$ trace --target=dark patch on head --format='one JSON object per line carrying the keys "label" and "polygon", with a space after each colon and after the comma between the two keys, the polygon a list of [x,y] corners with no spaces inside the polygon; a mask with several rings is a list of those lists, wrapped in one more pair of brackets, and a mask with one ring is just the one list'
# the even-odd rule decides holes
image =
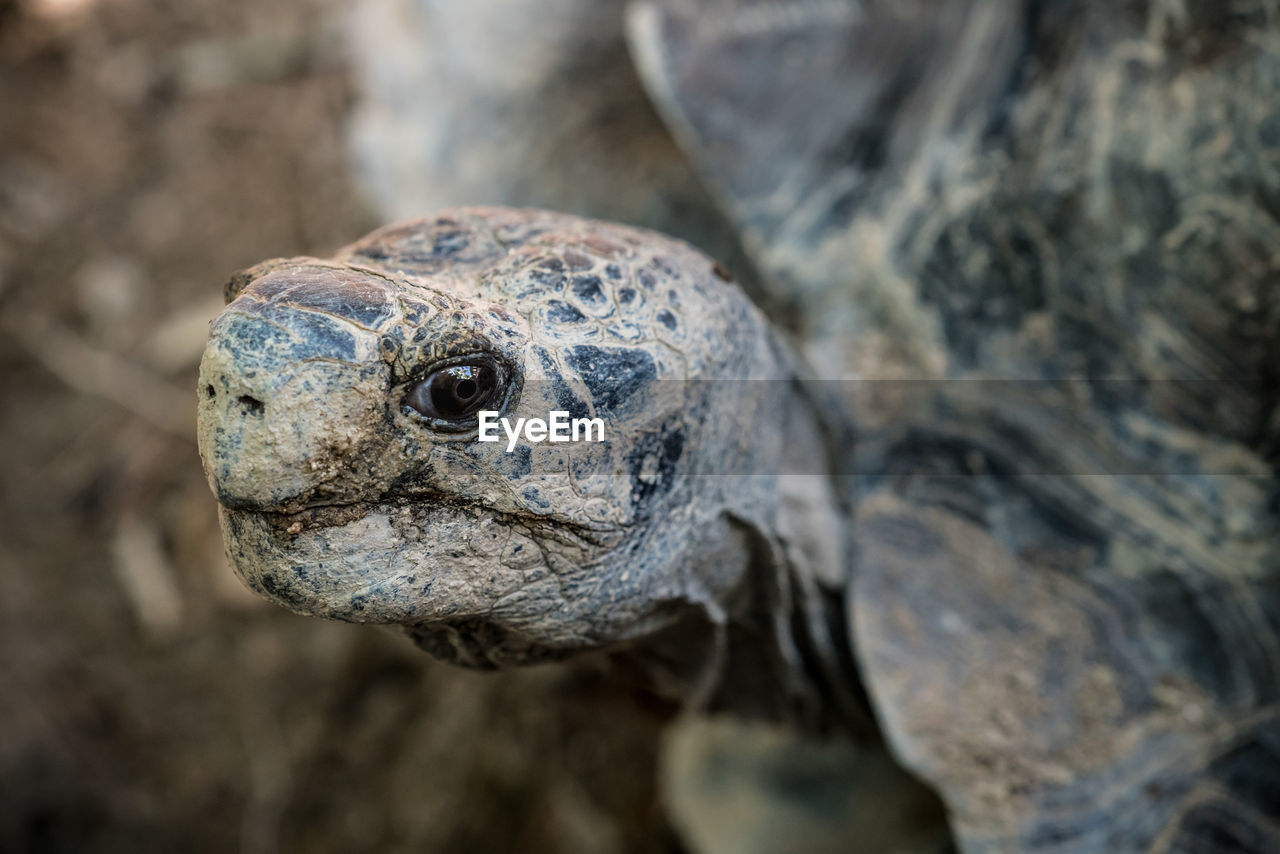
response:
{"label": "dark patch on head", "polygon": [[577,323],[586,319],[584,314],[576,308],[560,300],[552,300],[548,302],[547,317],[554,322],[565,323]]}
{"label": "dark patch on head", "polygon": [[422,323],[425,317],[432,313],[431,309],[425,304],[416,300],[406,298],[402,295],[398,295],[397,299],[400,305],[403,315],[404,320],[408,323],[417,325]]}
{"label": "dark patch on head", "polygon": [[470,243],[471,231],[458,227],[451,221],[442,220],[437,224],[446,228],[433,232],[432,255],[443,258],[449,258],[465,249]]}
{"label": "dark patch on head", "polygon": [[371,329],[377,328],[391,317],[395,310],[395,294],[390,285],[356,271],[323,269],[271,274],[257,280],[248,288],[248,292],[267,302],[325,313]]}
{"label": "dark patch on head", "polygon": [[325,357],[349,361],[356,360],[356,346],[354,334],[339,321],[324,314],[287,305],[268,304],[263,306],[260,314],[264,319],[289,329],[297,340],[279,351],[282,355],[287,352],[295,358]]}
{"label": "dark patch on head", "polygon": [[504,454],[503,472],[506,477],[513,479],[523,478],[531,472],[531,448],[527,445],[518,445],[511,454]]}
{"label": "dark patch on head", "polygon": [[673,313],[665,309],[656,314],[656,319],[669,330],[675,331],[677,327],[677,319]]}
{"label": "dark patch on head", "polygon": [[640,437],[626,457],[627,468],[632,482],[631,500],[638,507],[656,496],[668,493],[675,483],[676,467],[682,457],[685,443],[685,427],[681,422],[673,425],[664,425],[660,431],[646,434]]}
{"label": "dark patch on head", "polygon": [[673,279],[679,279],[680,275],[678,271],[665,256],[657,256],[652,259],[652,265],[663,275]]}
{"label": "dark patch on head", "polygon": [[549,500],[543,496],[536,486],[530,485],[524,488],[521,492],[521,498],[525,501],[527,505],[541,509],[548,509],[551,505]]}
{"label": "dark patch on head", "polygon": [[556,404],[558,409],[568,412],[570,418],[585,418],[589,416],[589,410],[585,402],[565,383],[561,380],[557,380],[554,385]]}
{"label": "dark patch on head", "polygon": [[575,277],[572,287],[574,295],[585,303],[596,304],[604,302],[605,298],[602,288],[602,282],[597,275]]}
{"label": "dark patch on head", "polygon": [[400,351],[400,342],[398,338],[392,335],[382,335],[379,340],[379,349],[380,355],[383,361],[389,364],[394,362]]}
{"label": "dark patch on head", "polygon": [[548,387],[548,397],[554,399],[557,408],[568,412],[571,418],[581,418],[589,416],[589,409],[568,384],[561,375],[559,368],[550,354],[544,350],[539,349],[539,358],[547,378],[545,381]]}
{"label": "dark patch on head", "polygon": [[314,312],[271,305],[263,305],[250,301],[242,304],[248,311],[229,310],[215,319],[210,336],[224,339],[226,345],[241,363],[244,376],[251,378],[259,366],[274,371],[290,361],[319,357],[353,361],[355,357],[355,340],[351,332],[332,319]]}
{"label": "dark patch on head", "polygon": [[655,286],[657,280],[655,276],[651,271],[642,268],[637,273],[637,278],[642,287],[648,290],[652,290]]}
{"label": "dark patch on head", "polygon": [[565,356],[566,361],[580,376],[590,392],[598,410],[613,410],[644,389],[655,380],[657,373],[656,365],[651,354],[643,350],[631,348],[605,348],[588,345],[579,345],[569,349]]}
{"label": "dark patch on head", "polygon": [[622,272],[620,267],[616,264],[610,263],[605,268],[605,276],[611,280],[616,281],[620,280],[622,277]]}
{"label": "dark patch on head", "polygon": [[617,295],[617,299],[619,303],[625,305],[630,303],[636,298],[636,292],[633,288],[625,287],[618,290]]}
{"label": "dark patch on head", "polygon": [[297,611],[306,610],[306,606],[310,604],[307,596],[290,585],[282,584],[274,575],[267,574],[258,577],[251,585],[264,595],[276,602]]}
{"label": "dark patch on head", "polygon": [[566,281],[566,277],[563,271],[563,265],[556,259],[553,266],[550,262],[545,262],[529,271],[528,277],[537,287],[524,290],[522,296],[539,293],[560,293],[564,288]]}

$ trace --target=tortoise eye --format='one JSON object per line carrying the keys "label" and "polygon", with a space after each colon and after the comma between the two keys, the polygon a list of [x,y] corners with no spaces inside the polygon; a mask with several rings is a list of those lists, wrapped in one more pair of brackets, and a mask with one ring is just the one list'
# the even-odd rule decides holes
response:
{"label": "tortoise eye", "polygon": [[497,366],[485,360],[478,359],[474,362],[450,365],[430,372],[424,379],[412,386],[405,398],[405,404],[421,415],[436,422],[442,428],[465,429],[476,412],[497,402],[500,390],[501,380]]}

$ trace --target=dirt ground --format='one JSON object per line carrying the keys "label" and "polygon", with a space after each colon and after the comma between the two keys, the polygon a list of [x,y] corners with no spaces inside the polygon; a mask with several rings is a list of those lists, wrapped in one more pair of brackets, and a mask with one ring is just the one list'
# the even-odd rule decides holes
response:
{"label": "dirt ground", "polygon": [[459,851],[604,852],[676,850],[655,793],[652,772],[658,727],[667,710],[569,669],[547,668],[497,676],[459,672],[437,664],[392,633],[295,617],[245,592],[226,564],[194,441],[195,374],[207,327],[229,273],[269,256],[326,253],[375,225],[348,172],[343,125],[352,89],[334,31],[340,7],[324,0],[0,0],[0,494],[0,852],[200,851]]}

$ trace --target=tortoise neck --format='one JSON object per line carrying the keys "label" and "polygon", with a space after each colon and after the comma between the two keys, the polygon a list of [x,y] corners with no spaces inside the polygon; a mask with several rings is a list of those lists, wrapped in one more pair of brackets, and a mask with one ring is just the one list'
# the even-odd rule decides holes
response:
{"label": "tortoise neck", "polygon": [[[839,729],[871,742],[880,738],[855,661],[847,600],[853,569],[849,480],[841,475],[846,458],[852,453],[854,422],[830,383],[812,381],[803,362],[792,360],[792,400],[785,429],[788,454],[777,482],[775,514],[765,521],[741,519],[740,527],[748,543],[748,561],[738,600],[726,607],[726,655],[720,687],[709,704],[713,708],[790,721],[812,731]],[[753,671],[770,678],[777,709],[756,709],[761,691],[749,688]]]}
{"label": "tortoise neck", "polygon": [[607,654],[610,671],[694,710],[786,724],[811,733],[842,732],[864,742],[880,741],[853,659],[844,590],[833,589],[787,555],[791,547],[775,532],[763,530],[748,520],[731,519],[745,565],[738,584],[721,602],[686,603],[682,615],[661,630]]}
{"label": "tortoise neck", "polygon": [[848,502],[843,494],[838,461],[849,449],[849,421],[820,392],[793,374],[782,410],[781,437],[793,458],[783,459],[760,503],[745,501],[741,507],[722,506],[717,517],[699,531],[702,545],[691,550],[697,556],[685,569],[688,578],[734,578],[714,594],[694,584],[677,599],[678,616],[664,628],[609,655],[614,666],[627,667],[647,685],[690,706],[750,718],[786,722],[816,732],[839,730],[878,739],[866,694],[856,672],[846,600],[852,566]]}
{"label": "tortoise neck", "polygon": [[721,630],[723,650],[707,705],[708,710],[789,723],[811,732],[843,731],[861,740],[879,740],[867,696],[859,678],[853,654],[845,589],[831,586],[792,552],[794,546],[776,532],[752,530],[752,559],[737,596],[729,604]]}

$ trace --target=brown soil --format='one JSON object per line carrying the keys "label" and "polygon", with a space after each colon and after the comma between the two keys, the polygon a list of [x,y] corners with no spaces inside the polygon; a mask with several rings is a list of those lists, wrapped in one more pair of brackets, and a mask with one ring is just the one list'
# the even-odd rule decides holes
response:
{"label": "brown soil", "polygon": [[657,802],[651,769],[662,711],[570,670],[551,668],[491,676],[448,670],[389,632],[294,617],[244,592],[224,561],[215,512],[194,445],[194,383],[205,331],[230,272],[273,255],[326,253],[375,226],[348,173],[341,127],[352,94],[334,33],[338,9],[323,0],[182,0],[0,0],[0,466],[0,851],[428,851],[617,852],[674,850]]}

